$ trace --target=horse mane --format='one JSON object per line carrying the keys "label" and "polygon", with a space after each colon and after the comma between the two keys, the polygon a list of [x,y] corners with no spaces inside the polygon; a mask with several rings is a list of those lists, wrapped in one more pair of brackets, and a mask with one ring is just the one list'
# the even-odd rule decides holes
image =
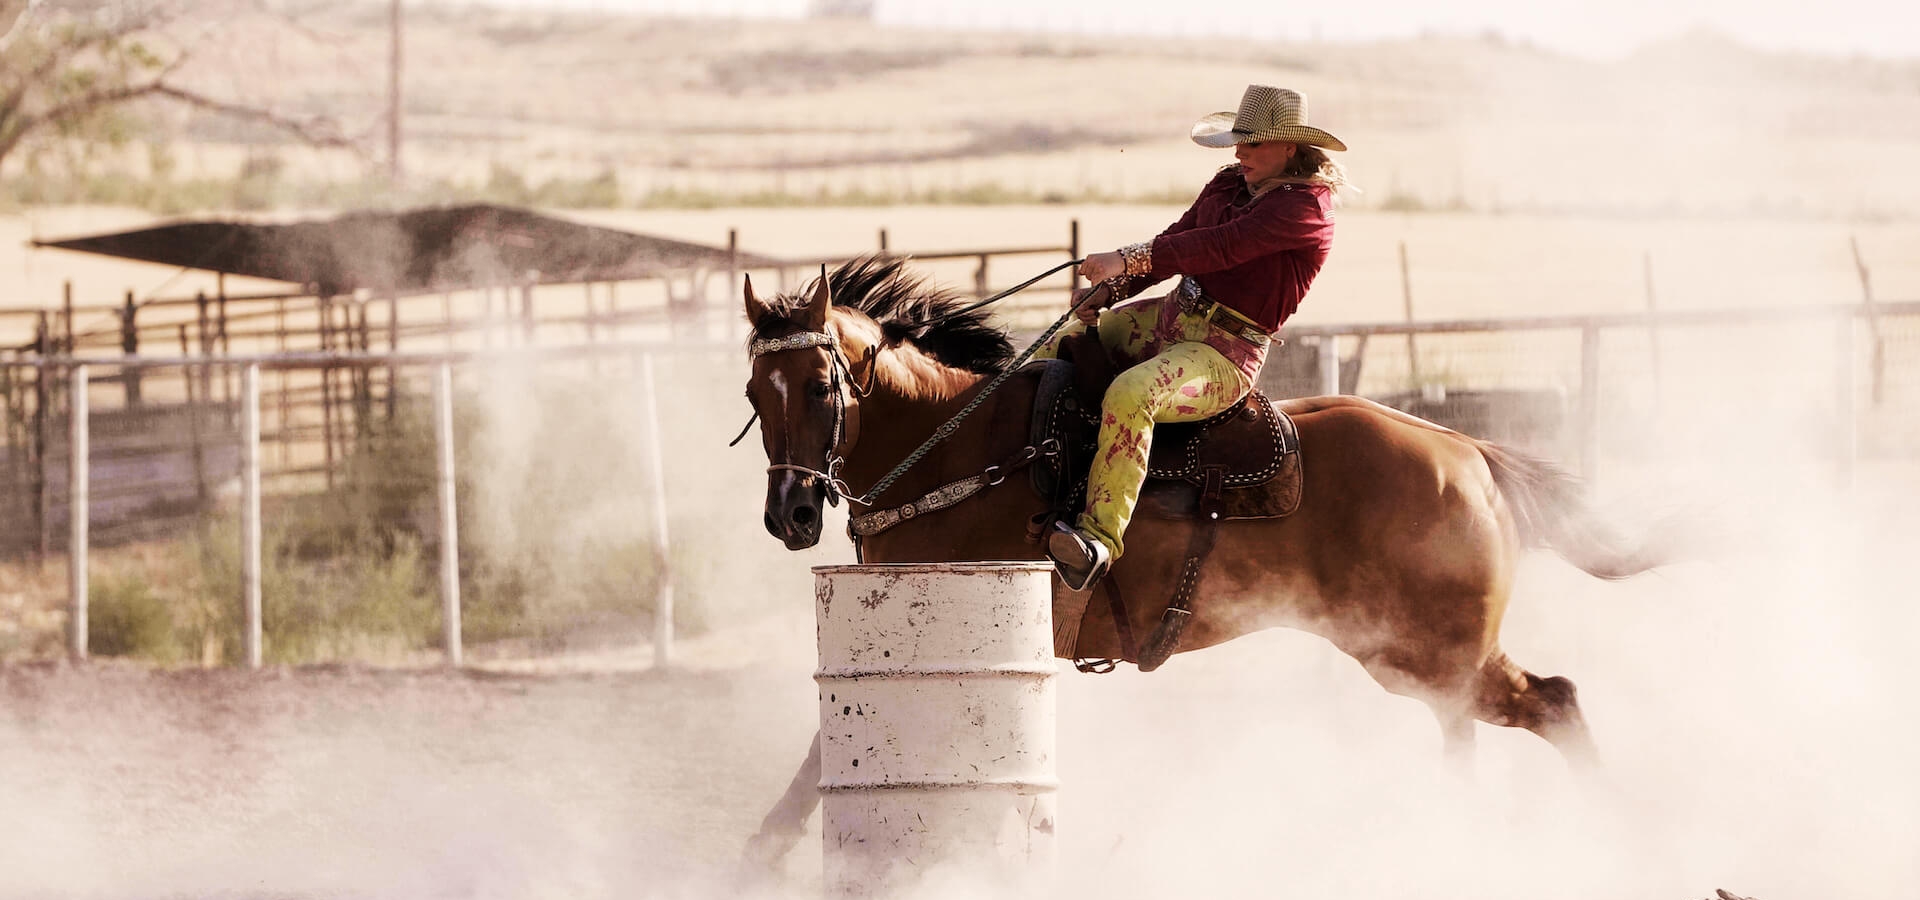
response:
{"label": "horse mane", "polygon": [[[967,299],[951,291],[927,285],[924,277],[908,272],[904,258],[870,255],[847,261],[826,275],[834,307],[860,312],[878,323],[888,343],[909,343],[944,365],[983,374],[996,374],[1015,354],[1007,334],[991,323],[985,310],[975,310],[940,318],[963,307]],[[770,338],[796,326],[819,281],[815,279],[799,292],[780,295],[768,303],[769,311],[755,326],[753,338]]]}

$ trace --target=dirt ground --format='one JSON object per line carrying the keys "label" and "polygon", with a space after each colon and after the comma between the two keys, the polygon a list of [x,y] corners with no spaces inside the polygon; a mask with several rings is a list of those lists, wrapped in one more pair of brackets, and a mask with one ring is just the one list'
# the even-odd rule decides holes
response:
{"label": "dirt ground", "polygon": [[[1920,785],[1909,763],[1920,750],[1909,686],[1920,672],[1906,648],[1917,625],[1910,570],[1894,555],[1920,535],[1913,514],[1881,501],[1815,501],[1815,484],[1789,484],[1800,500],[1724,495],[1721,510],[1742,525],[1730,551],[1621,583],[1599,583],[1540,553],[1526,560],[1505,634],[1508,652],[1534,671],[1574,677],[1609,764],[1602,779],[1580,782],[1533,736],[1483,725],[1475,775],[1463,780],[1440,765],[1437,730],[1422,706],[1381,692],[1351,661],[1304,634],[1277,631],[1178,659],[1156,674],[1059,675],[1060,864],[1074,890],[1112,896],[1702,897],[1717,887],[1760,898],[1889,896],[1914,880]],[[336,667],[262,671],[153,671],[117,663],[16,665],[1,669],[0,894],[32,898],[733,897],[739,848],[799,763],[814,723],[811,620],[803,571],[770,580],[758,615],[681,645],[675,671],[655,672],[643,646],[489,666],[469,673]],[[811,833],[760,897],[818,896],[820,856],[817,816]]]}
{"label": "dirt ground", "polygon": [[[1695,898],[1719,888],[1760,899],[1890,897],[1920,879],[1920,785],[1911,635],[1920,630],[1909,554],[1920,537],[1920,479],[1907,461],[1863,460],[1852,493],[1836,492],[1830,464],[1787,463],[1827,437],[1782,421],[1782,410],[1831,397],[1825,369],[1813,359],[1734,379],[1741,389],[1694,395],[1657,421],[1625,410],[1608,431],[1602,498],[1627,517],[1676,506],[1704,512],[1726,540],[1723,553],[1619,584],[1590,580],[1548,555],[1528,557],[1504,634],[1506,650],[1530,670],[1574,678],[1609,765],[1601,783],[1579,783],[1535,737],[1482,725],[1476,777],[1464,782],[1440,766],[1437,729],[1423,706],[1383,693],[1349,660],[1305,634],[1273,632],[1175,660],[1154,675],[1060,676],[1060,851],[1073,892],[1132,898],[1203,896]],[[733,374],[715,381],[669,452],[676,534],[695,545],[704,594],[683,599],[710,611],[715,629],[679,648],[680,670],[656,674],[641,642],[567,656],[493,660],[477,673],[337,667],[245,673],[17,663],[0,669],[0,898],[705,898],[731,895],[741,846],[801,761],[814,721],[809,565],[848,562],[844,543],[788,555],[759,531],[760,453],[719,450],[742,420]],[[1421,308],[1437,315],[1514,314],[1546,295],[1556,311],[1620,310],[1637,304],[1635,223],[1370,214],[1353,216],[1314,303],[1312,321],[1395,318],[1395,241],[1454,252],[1414,261]],[[1673,223],[1652,238],[1687,250],[1663,300],[1677,307],[1843,301],[1852,285],[1843,224]],[[780,253],[865,240],[876,224],[892,225],[897,247],[973,244],[997,225],[1021,240],[1058,234],[1062,209],[756,211],[754,234],[781,234]],[[819,896],[818,821],[763,897]],[[737,211],[633,214],[635,227],[688,236],[723,232]],[[1912,225],[1861,230],[1868,259],[1889,261],[1888,291],[1919,283],[1897,253]],[[1115,240],[1165,211],[1116,207],[1087,218],[1089,241]],[[1603,244],[1628,271],[1562,263]],[[1791,273],[1735,264],[1755,251],[1795,260]],[[48,278],[50,259],[37,256],[0,267]],[[1893,369],[1890,398],[1910,397],[1914,369]],[[1530,242],[1524,270],[1496,250],[1507,241]],[[1878,414],[1912,425],[1912,406],[1894,402]]]}
{"label": "dirt ground", "polygon": [[[414,28],[412,95],[443,111],[412,119],[414,169],[474,180],[499,165],[534,178],[615,170],[629,191],[869,190],[886,197],[981,185],[1125,197],[1199,185],[1220,161],[1185,141],[1192,117],[1230,104],[1249,79],[1296,85],[1315,97],[1315,116],[1356,146],[1347,163],[1364,188],[1299,323],[1397,321],[1404,315],[1399,250],[1405,244],[1418,319],[1643,310],[1649,266],[1662,310],[1856,303],[1861,295],[1850,243],[1856,239],[1880,300],[1920,297],[1911,65],[1766,57],[1693,40],[1602,66],[1487,42],[1447,40],[1356,46],[1248,45],[1220,57],[1190,42],[1009,40],[1005,35],[694,23],[577,26],[462,14]],[[1780,353],[1654,414],[1609,408],[1603,497],[1627,517],[1674,506],[1698,510],[1723,540],[1719,552],[1622,583],[1597,582],[1540,553],[1523,565],[1503,644],[1522,666],[1574,679],[1608,765],[1602,778],[1581,782],[1534,736],[1484,725],[1472,778],[1446,771],[1428,711],[1376,687],[1353,662],[1308,635],[1275,631],[1176,659],[1153,675],[1059,676],[1060,858],[1066,892],[1124,900],[1190,897],[1696,898],[1721,888],[1766,900],[1898,897],[1920,882],[1920,737],[1912,549],[1920,539],[1920,480],[1910,462],[1864,461],[1851,493],[1836,489],[1830,467],[1782,462],[1829,437],[1781,410],[1828,405],[1830,366]],[[673,523],[696,546],[714,629],[680,646],[675,670],[660,673],[639,641],[571,655],[491,660],[469,672],[339,666],[245,672],[37,663],[0,664],[0,899],[716,898],[735,895],[740,847],[800,763],[815,722],[809,565],[849,561],[844,543],[789,556],[759,532],[757,453],[718,451],[745,415],[732,367],[670,449],[673,497],[715,512]],[[1177,207],[1061,205],[623,211],[566,215],[693,241],[797,257],[868,249],[884,227],[896,252],[1061,242],[1076,216],[1088,251],[1143,239],[1177,216]],[[70,279],[83,306],[212,290],[210,277],[26,248],[27,241],[147,225],[155,216],[127,210],[41,208],[0,215],[0,307],[0,341],[19,342]],[[382,80],[330,60],[378,58],[379,17],[366,18],[309,63],[239,40],[229,47],[290,92],[340,86],[373,111]],[[819,896],[818,820],[758,898]],[[1913,426],[1912,329],[1900,325],[1884,417]],[[181,174],[227,172],[244,154],[232,146],[179,147]],[[821,79],[804,90],[739,90],[786,82],[797,73]],[[1483,212],[1387,212],[1396,196],[1419,208]]]}

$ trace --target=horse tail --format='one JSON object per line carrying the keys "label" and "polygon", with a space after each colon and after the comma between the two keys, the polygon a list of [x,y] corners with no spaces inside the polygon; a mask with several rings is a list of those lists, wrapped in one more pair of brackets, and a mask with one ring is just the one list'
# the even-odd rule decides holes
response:
{"label": "horse tail", "polygon": [[1668,556],[1645,541],[1635,545],[1602,520],[1587,504],[1580,480],[1552,462],[1487,441],[1476,441],[1490,468],[1495,483],[1511,507],[1524,547],[1550,549],[1573,565],[1598,578],[1617,580],[1639,574],[1669,561]]}

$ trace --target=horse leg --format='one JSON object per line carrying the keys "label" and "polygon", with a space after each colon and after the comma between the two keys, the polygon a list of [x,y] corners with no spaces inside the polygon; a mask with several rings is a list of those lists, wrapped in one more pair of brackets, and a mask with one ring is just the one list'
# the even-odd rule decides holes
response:
{"label": "horse leg", "polygon": [[1476,746],[1474,702],[1462,702],[1462,686],[1471,686],[1471,668],[1467,678],[1438,679],[1416,675],[1410,669],[1384,656],[1371,656],[1358,660],[1373,679],[1390,693],[1420,700],[1426,703],[1440,725],[1443,757],[1448,766],[1462,776],[1470,776]]}
{"label": "horse leg", "polygon": [[1555,747],[1573,768],[1584,770],[1597,769],[1600,761],[1597,747],[1577,702],[1577,691],[1572,681],[1560,676],[1542,678],[1517,666],[1503,652],[1496,652],[1481,669],[1476,716],[1492,724],[1523,728],[1537,734]]}
{"label": "horse leg", "polygon": [[780,799],[764,818],[758,832],[750,838],[743,852],[743,862],[755,870],[770,870],[791,851],[804,834],[806,822],[820,801],[818,787],[821,771],[821,737],[817,731],[812,740],[809,752]]}
{"label": "horse leg", "polygon": [[1449,769],[1466,778],[1471,778],[1476,745],[1475,732],[1476,721],[1472,713],[1463,711],[1457,704],[1432,704],[1431,707],[1441,727],[1443,743],[1443,756]]}

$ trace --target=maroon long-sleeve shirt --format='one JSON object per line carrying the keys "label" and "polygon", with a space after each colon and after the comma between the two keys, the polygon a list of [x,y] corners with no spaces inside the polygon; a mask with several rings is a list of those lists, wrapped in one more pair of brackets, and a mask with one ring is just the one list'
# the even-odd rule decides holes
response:
{"label": "maroon long-sleeve shirt", "polygon": [[1223,168],[1203,190],[1182,217],[1152,241],[1150,274],[1130,278],[1124,293],[1128,297],[1174,274],[1195,277],[1205,294],[1273,332],[1295,312],[1324,263],[1331,246],[1334,224],[1331,188],[1317,184],[1283,184],[1255,198],[1248,188],[1238,164]]}

